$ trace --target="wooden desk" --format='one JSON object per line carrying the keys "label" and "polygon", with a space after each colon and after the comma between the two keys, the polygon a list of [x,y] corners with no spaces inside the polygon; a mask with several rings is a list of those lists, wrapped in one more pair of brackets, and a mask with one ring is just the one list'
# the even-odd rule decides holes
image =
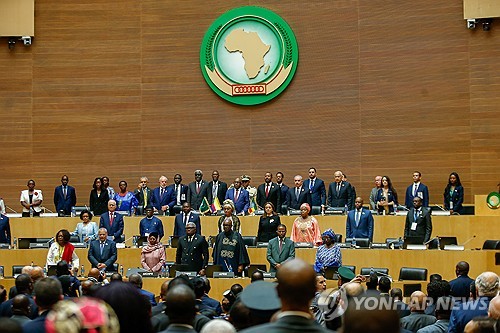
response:
{"label": "wooden desk", "polygon": [[[400,267],[419,267],[428,269],[428,274],[439,273],[447,280],[455,279],[454,270],[456,263],[464,259],[471,265],[470,276],[476,276],[485,270],[498,272],[498,268],[495,264],[495,251],[489,250],[442,251],[438,250],[395,250],[373,249],[342,249],[342,261],[344,265],[355,265],[357,274],[362,267],[385,267],[389,269],[389,273],[394,279],[398,279]],[[31,249],[21,250],[0,250],[0,265],[5,266],[5,276],[11,275],[13,265],[29,265],[33,262],[36,265],[44,266],[46,261],[47,249]],[[140,267],[140,257],[141,249],[135,248],[118,249],[118,263],[123,265],[125,273],[129,268]],[[268,267],[265,248],[248,248],[251,264],[264,264]],[[301,249],[296,249],[296,256],[303,259],[312,265],[315,260],[316,249]],[[85,271],[88,272],[91,266],[87,258],[87,249],[75,249],[80,260],[80,264],[85,266]],[[175,249],[167,248],[167,261],[175,261]]]}
{"label": "wooden desk", "polygon": [[[456,236],[459,244],[466,242],[474,236],[477,236],[464,245],[467,249],[481,248],[485,239],[500,239],[500,218],[492,216],[465,216],[433,216],[433,236]],[[10,222],[11,226],[12,238],[27,237],[54,237],[58,230],[67,229],[72,233],[80,220],[76,218],[69,218],[47,217],[45,218],[11,218]],[[403,236],[405,216],[375,216],[374,242],[385,242],[385,238]],[[317,216],[321,231],[331,227],[335,232],[345,236],[345,216]],[[246,216],[241,218],[242,236],[257,235],[259,216]],[[218,217],[214,216],[201,217],[202,234],[206,236],[218,234],[217,225]],[[139,223],[142,217],[124,217],[124,233],[127,238],[139,234]],[[165,236],[173,234],[174,217],[161,217],[164,226]],[[287,226],[289,235],[295,216],[281,216],[281,222]],[[125,244],[132,246],[130,238]],[[93,219],[98,223],[98,218]]]}

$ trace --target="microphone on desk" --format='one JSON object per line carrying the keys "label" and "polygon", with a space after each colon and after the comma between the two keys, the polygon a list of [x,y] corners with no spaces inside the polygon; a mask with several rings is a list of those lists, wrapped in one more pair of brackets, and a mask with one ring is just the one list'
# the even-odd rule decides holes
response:
{"label": "microphone on desk", "polygon": [[439,248],[439,236],[435,236],[435,237],[426,242],[422,243],[425,245],[428,245],[429,244],[435,240],[437,240],[438,242],[438,246]]}
{"label": "microphone on desk", "polygon": [[10,207],[6,205],[5,206],[6,208],[12,212],[17,214],[18,212],[13,209]]}
{"label": "microphone on desk", "polygon": [[463,246],[468,243],[476,237],[476,235],[473,235],[473,236],[463,243],[461,245]]}

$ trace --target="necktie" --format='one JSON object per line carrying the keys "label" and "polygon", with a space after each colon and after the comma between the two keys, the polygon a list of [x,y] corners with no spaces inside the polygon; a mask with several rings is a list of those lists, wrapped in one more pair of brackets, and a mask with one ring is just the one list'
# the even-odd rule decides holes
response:
{"label": "necktie", "polygon": [[300,190],[298,187],[296,190],[296,198],[298,201],[299,198]]}
{"label": "necktie", "polygon": [[200,183],[197,183],[197,186],[196,191],[198,195],[200,191]]}
{"label": "necktie", "polygon": [[164,194],[164,190],[165,192],[164,188],[161,188],[160,193],[160,198],[162,199]]}
{"label": "necktie", "polygon": [[144,208],[146,208],[148,202],[147,191],[146,189],[143,190],[144,204]]}
{"label": "necktie", "polygon": [[104,243],[100,243],[100,254],[102,257],[104,247]]}
{"label": "necktie", "polygon": [[311,192],[314,187],[314,180],[312,180],[311,182],[310,180],[310,185],[309,189]]}
{"label": "necktie", "polygon": [[176,195],[177,205],[180,205],[180,192],[179,187],[180,186],[176,185],[175,190],[176,191]]}
{"label": "necktie", "polygon": [[65,200],[67,196],[67,194],[66,185],[65,187],[64,185],[63,189],[63,193]]}
{"label": "necktie", "polygon": [[184,224],[185,226],[188,222],[188,214],[184,214]]}
{"label": "necktie", "polygon": [[215,183],[214,182],[212,193],[213,198],[214,200],[217,195],[217,185],[219,184]]}
{"label": "necktie", "polygon": [[237,190],[239,189],[235,190],[234,201],[236,202],[238,199],[239,194],[239,190]]}
{"label": "necktie", "polygon": [[415,210],[414,217],[414,222],[416,222],[418,217],[418,210]]}
{"label": "necktie", "polygon": [[414,185],[413,196],[415,197],[417,194],[418,184],[416,184]]}
{"label": "necktie", "polygon": [[110,213],[110,226],[112,226],[114,219],[114,214],[112,213]]}
{"label": "necktie", "polygon": [[340,182],[337,186],[337,192],[340,193],[341,186]]}
{"label": "necktie", "polygon": [[283,241],[280,237],[279,242],[279,252],[283,251],[282,250]]}
{"label": "necktie", "polygon": [[266,188],[266,197],[268,197],[269,193],[269,186],[267,183]]}
{"label": "necktie", "polygon": [[355,219],[356,225],[357,226],[359,225],[360,217],[360,211],[358,210],[356,210],[356,215]]}

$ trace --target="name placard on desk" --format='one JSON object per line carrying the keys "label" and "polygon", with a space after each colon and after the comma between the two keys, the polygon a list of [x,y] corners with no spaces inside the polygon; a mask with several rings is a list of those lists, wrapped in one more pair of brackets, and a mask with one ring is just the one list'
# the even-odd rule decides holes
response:
{"label": "name placard on desk", "polygon": [[214,272],[213,274],[213,278],[234,278],[235,276],[234,272]]}
{"label": "name placard on desk", "polygon": [[263,272],[263,277],[266,278],[272,278],[272,279],[276,278],[276,272],[265,272],[264,274]]}
{"label": "name placard on desk", "polygon": [[186,272],[180,271],[176,271],[176,277],[181,275],[185,275],[189,277],[195,277],[197,276],[197,272],[193,271],[184,271]]}
{"label": "name placard on desk", "polygon": [[295,245],[296,248],[312,248],[313,246],[313,244],[308,242],[296,242]]}
{"label": "name placard on desk", "polygon": [[29,246],[30,249],[45,248],[49,248],[49,244],[47,243],[30,243]]}
{"label": "name placard on desk", "polygon": [[138,274],[142,276],[144,278],[157,278],[158,276],[158,272],[138,272]]}

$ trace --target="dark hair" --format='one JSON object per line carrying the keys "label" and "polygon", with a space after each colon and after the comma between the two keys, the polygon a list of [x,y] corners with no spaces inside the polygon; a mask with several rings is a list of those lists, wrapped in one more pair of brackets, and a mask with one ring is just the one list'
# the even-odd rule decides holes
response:
{"label": "dark hair", "polygon": [[58,279],[48,278],[43,278],[35,283],[34,291],[35,295],[35,301],[38,306],[44,308],[49,308],[58,302],[63,294],[61,283]]}
{"label": "dark hair", "polygon": [[265,208],[266,205],[270,205],[272,208],[273,215],[277,215],[275,209],[274,204],[271,202],[267,202],[265,203],[263,208]]}
{"label": "dark hair", "polygon": [[114,272],[111,276],[110,278],[110,282],[122,282],[123,280],[122,275],[116,272]]}
{"label": "dark hair", "polygon": [[372,290],[376,290],[376,289],[378,285],[378,277],[376,272],[374,271],[369,273],[369,279],[366,283],[367,289]]}
{"label": "dark hair", "polygon": [[125,180],[121,180],[119,183],[119,185],[122,183],[124,183],[126,187],[128,186],[127,182]]}
{"label": "dark hair", "polygon": [[80,216],[80,220],[83,220],[83,214],[85,214],[85,213],[89,215],[89,221],[92,220],[93,216],[91,212],[89,210],[85,209],[86,210],[81,211]]}
{"label": "dark hair", "polygon": [[432,274],[431,274],[429,278],[429,282],[440,281],[442,280],[442,276],[440,274],[436,273]]}
{"label": "dark hair", "polygon": [[[392,183],[391,179],[387,176],[382,176],[382,181],[385,177],[388,183],[388,187],[389,189],[392,193],[394,198],[394,202],[399,202],[398,200],[398,196],[396,191],[392,184]],[[382,187],[383,189],[383,184]]]}
{"label": "dark hair", "polygon": [[390,297],[394,298],[398,298],[398,299],[402,300],[403,296],[402,290],[399,288],[392,288],[390,291]]}
{"label": "dark hair", "polygon": [[[97,190],[97,186],[96,184],[97,180],[100,180],[101,182],[100,189],[102,192],[103,188],[103,178],[105,177],[96,177],[94,180],[93,185],[93,189],[96,190]],[[108,179],[109,181],[109,178]]]}
{"label": "dark hair", "polygon": [[63,239],[65,243],[68,243],[70,240],[71,236],[68,230],[66,229],[60,229],[56,234],[56,242],[57,240],[57,236],[61,233],[63,235]]}
{"label": "dark hair", "polygon": [[421,177],[421,172],[417,171],[412,172],[414,173],[418,173],[419,177]]}
{"label": "dark hair", "polygon": [[204,280],[199,277],[196,277],[192,279],[192,282],[194,286],[194,292],[197,299],[201,299],[205,292],[205,284]]}
{"label": "dark hair", "polygon": [[276,173],[276,177],[278,174],[281,174],[284,179],[284,175],[283,172],[279,171]]}
{"label": "dark hair", "polygon": [[231,289],[231,291],[235,297],[239,295],[243,290],[243,288],[241,284],[235,283],[237,284],[233,284],[230,289]]}
{"label": "dark hair", "polygon": [[157,232],[151,232],[148,237],[148,238],[151,237],[155,237],[158,241],[159,233]]}
{"label": "dark hair", "polygon": [[165,312],[170,320],[170,323],[191,324],[195,318],[196,312],[196,303],[195,294],[192,289],[185,285],[178,285],[168,289],[165,302],[166,308]]}
{"label": "dark hair", "polygon": [[121,333],[129,333],[142,332],[149,333],[153,332],[152,325],[150,319],[150,306],[148,307],[143,296],[141,294],[139,290],[130,283],[116,282],[100,288],[95,294],[95,297],[101,299],[110,305],[115,312],[119,320]]}
{"label": "dark hair", "polygon": [[310,167],[308,170],[308,171],[312,169],[315,171],[313,172],[317,172],[317,171],[315,167]]}
{"label": "dark hair", "polygon": [[16,277],[15,281],[15,285],[17,290],[17,293],[20,294],[24,293],[31,294],[32,288],[32,281],[29,275],[27,274],[21,274]]}
{"label": "dark hair", "polygon": [[391,281],[388,277],[384,276],[382,276],[379,281],[378,284],[380,292],[385,293],[389,293],[389,292],[391,288]]}
{"label": "dark hair", "polygon": [[32,183],[36,185],[35,181],[32,179],[30,179],[27,183],[28,186],[30,182],[34,182]]}
{"label": "dark hair", "polygon": [[56,265],[56,276],[68,275],[69,273],[69,267],[68,262],[64,261],[66,260],[60,260]]}
{"label": "dark hair", "polygon": [[450,189],[452,185],[450,182],[450,178],[453,174],[456,178],[456,182],[455,186],[462,186],[461,183],[460,177],[459,177],[458,173],[454,172],[451,172],[448,178],[448,183],[445,189],[444,194],[445,196],[449,194]]}

